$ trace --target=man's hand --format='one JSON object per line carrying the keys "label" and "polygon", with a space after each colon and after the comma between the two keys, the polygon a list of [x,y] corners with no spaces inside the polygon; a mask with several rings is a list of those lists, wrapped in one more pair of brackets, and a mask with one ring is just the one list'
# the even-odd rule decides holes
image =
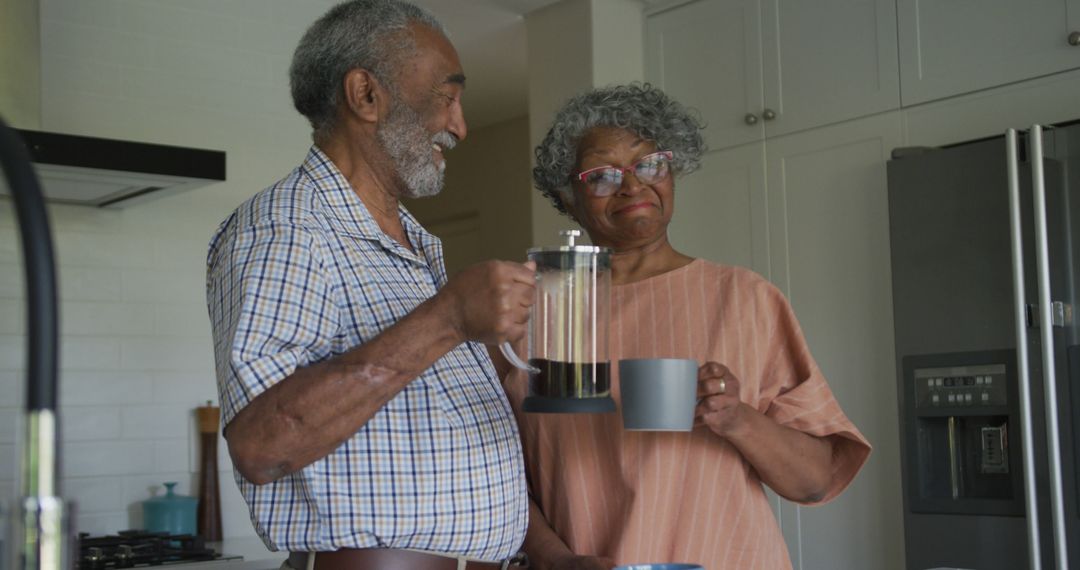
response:
{"label": "man's hand", "polygon": [[524,264],[504,261],[489,261],[467,267],[450,279],[439,295],[446,298],[451,321],[463,339],[494,345],[507,341],[514,341],[524,336],[529,316],[529,310],[534,301],[535,279],[535,265],[532,261]]}

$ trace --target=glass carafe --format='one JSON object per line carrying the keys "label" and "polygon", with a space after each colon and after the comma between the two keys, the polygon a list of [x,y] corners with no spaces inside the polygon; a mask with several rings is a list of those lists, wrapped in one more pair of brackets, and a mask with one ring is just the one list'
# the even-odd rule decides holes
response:
{"label": "glass carafe", "polygon": [[611,282],[609,248],[575,244],[574,239],[581,235],[579,230],[567,230],[559,232],[566,240],[565,245],[528,249],[528,258],[536,263],[536,291],[528,331],[528,363],[523,362],[505,343],[500,348],[511,363],[529,372],[529,394],[522,405],[525,412],[564,413],[613,412],[615,407],[610,395],[610,363],[608,352],[609,305]]}

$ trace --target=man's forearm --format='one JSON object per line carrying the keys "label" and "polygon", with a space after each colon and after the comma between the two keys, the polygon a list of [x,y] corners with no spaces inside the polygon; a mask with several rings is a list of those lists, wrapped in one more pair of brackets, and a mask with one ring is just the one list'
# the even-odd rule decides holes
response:
{"label": "man's forearm", "polygon": [[226,437],[233,462],[244,477],[256,484],[264,484],[296,471],[329,454],[365,424],[392,398],[434,362],[463,341],[463,337],[447,317],[446,298],[436,295],[419,306],[411,313],[370,341],[332,359],[298,369],[254,399],[227,426]]}

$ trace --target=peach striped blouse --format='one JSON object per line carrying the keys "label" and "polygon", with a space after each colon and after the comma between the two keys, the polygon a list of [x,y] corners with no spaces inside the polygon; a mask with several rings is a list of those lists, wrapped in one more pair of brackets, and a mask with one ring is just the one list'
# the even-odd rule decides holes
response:
{"label": "peach striped blouse", "polygon": [[[528,384],[521,375],[509,377],[507,389],[520,423],[531,493],[555,531],[575,553],[611,556],[619,564],[655,562],[696,562],[711,570],[790,569],[792,564],[758,476],[735,448],[702,426],[689,433],[624,432],[619,414],[523,414],[519,408]],[[870,446],[842,412],[811,355],[788,302],[774,286],[750,270],[696,260],[686,266],[640,282],[612,288],[611,349],[613,396],[619,402],[617,359],[672,356],[725,363],[742,382],[742,399],[779,423],[818,436],[835,435],[833,484],[821,502],[831,500],[849,484],[870,453]]]}

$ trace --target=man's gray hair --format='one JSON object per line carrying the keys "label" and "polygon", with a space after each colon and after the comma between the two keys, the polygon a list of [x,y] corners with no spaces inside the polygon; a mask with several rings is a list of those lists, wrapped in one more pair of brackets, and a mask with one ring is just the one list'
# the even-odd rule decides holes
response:
{"label": "man's gray hair", "polygon": [[550,199],[557,210],[567,213],[559,194],[571,200],[570,178],[578,160],[578,145],[587,132],[596,127],[616,127],[632,132],[641,138],[655,142],[658,149],[673,151],[672,171],[676,176],[692,172],[700,166],[700,159],[705,150],[705,144],[700,132],[705,126],[695,112],[685,107],[648,83],[623,85],[596,89],[574,97],[564,104],[542,142],[535,150],[536,165],[533,170],[534,185]]}
{"label": "man's gray hair", "polygon": [[316,141],[328,134],[334,125],[338,106],[343,94],[343,79],[349,71],[359,68],[369,71],[395,95],[398,71],[405,59],[414,54],[416,49],[412,34],[405,33],[410,23],[423,24],[446,35],[445,29],[431,14],[411,4],[395,0],[353,0],[336,5],[309,27],[295,50],[289,73],[294,107],[311,122]]}

